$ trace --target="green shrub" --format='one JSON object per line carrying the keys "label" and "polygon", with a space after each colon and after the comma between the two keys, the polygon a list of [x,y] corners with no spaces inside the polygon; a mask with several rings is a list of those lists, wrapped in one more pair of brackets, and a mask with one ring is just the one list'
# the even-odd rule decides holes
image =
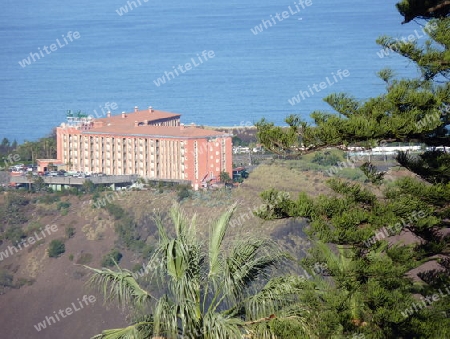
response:
{"label": "green shrub", "polygon": [[17,246],[22,240],[22,239],[26,237],[26,235],[25,233],[20,226],[11,226],[4,234],[4,239],[9,240],[12,242],[13,246]]}
{"label": "green shrub", "polygon": [[122,257],[122,254],[116,249],[114,249],[104,256],[101,263],[102,267],[111,267],[115,265],[115,263],[119,263]]}
{"label": "green shrub", "polygon": [[33,232],[37,232],[44,226],[39,222],[35,221],[31,221],[30,223],[29,221],[27,228],[26,226],[25,231],[24,229],[25,234],[29,235],[35,233]]}
{"label": "green shrub", "polygon": [[105,206],[109,214],[113,216],[115,220],[119,220],[123,218],[126,214],[125,210],[119,206],[114,204],[108,203]]}
{"label": "green shrub", "polygon": [[179,189],[178,194],[178,201],[181,201],[187,198],[189,198],[191,194],[191,190],[186,186],[183,186]]}
{"label": "green shrub", "polygon": [[97,191],[93,194],[92,198],[94,202],[98,199],[100,198],[100,194],[99,191]]}
{"label": "green shrub", "polygon": [[65,228],[65,233],[67,238],[71,238],[75,235],[76,231],[75,233],[75,228],[70,226]]}
{"label": "green shrub", "polygon": [[365,182],[366,177],[362,171],[358,168],[343,168],[336,173],[336,177],[342,178],[355,181],[364,182]]}
{"label": "green shrub", "polygon": [[47,204],[51,204],[60,201],[60,197],[57,195],[50,194],[46,194],[41,196],[38,198],[38,203]]}
{"label": "green shrub", "polygon": [[73,261],[74,257],[74,255],[72,254],[69,255],[69,260],[72,261]]}
{"label": "green shrub", "polygon": [[57,206],[58,211],[59,210],[63,209],[67,209],[72,205],[68,202],[59,202]]}
{"label": "green shrub", "polygon": [[313,158],[311,161],[312,163],[316,163],[322,166],[332,166],[342,160],[342,158],[335,154],[329,151],[324,151],[326,152],[317,152],[315,153]]}
{"label": "green shrub", "polygon": [[15,225],[22,224],[28,221],[26,215],[23,210],[24,207],[29,204],[30,200],[24,197],[17,193],[11,193],[6,196],[5,203],[1,206],[0,225],[7,224],[13,224]]}
{"label": "green shrub", "polygon": [[56,258],[58,257],[65,252],[65,245],[63,241],[61,240],[52,240],[49,245],[48,251],[49,257],[53,257]]}

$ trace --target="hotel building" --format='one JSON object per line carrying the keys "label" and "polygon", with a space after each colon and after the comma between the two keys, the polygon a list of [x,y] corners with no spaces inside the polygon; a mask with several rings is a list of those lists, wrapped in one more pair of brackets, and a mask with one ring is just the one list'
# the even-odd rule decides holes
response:
{"label": "hotel building", "polygon": [[232,138],[229,134],[212,130],[200,128],[192,124],[187,126],[180,123],[180,115],[156,110],[150,107],[145,110],[139,110],[135,107],[134,112],[111,116],[110,111],[105,118],[97,118],[82,116],[68,116],[68,121],[57,128],[57,158],[56,162],[65,164],[66,168],[84,172],[103,173],[107,175],[122,175],[135,174],[148,179],[164,179],[187,180],[191,181],[193,188],[197,189],[207,180],[217,178],[223,170],[231,175],[232,169]]}

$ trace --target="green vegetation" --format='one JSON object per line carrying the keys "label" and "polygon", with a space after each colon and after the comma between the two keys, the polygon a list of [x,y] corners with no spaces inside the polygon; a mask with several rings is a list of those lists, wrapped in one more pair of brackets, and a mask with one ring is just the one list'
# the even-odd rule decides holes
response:
{"label": "green vegetation", "polygon": [[48,249],[48,253],[49,257],[54,258],[56,258],[65,253],[65,245],[63,241],[61,240],[52,240],[49,245]]}
{"label": "green vegetation", "polygon": [[[103,259],[101,269],[91,268],[90,283],[99,289],[107,300],[132,311],[131,324],[125,328],[106,330],[94,338],[104,339],[188,337],[198,339],[226,338],[323,339],[363,338],[367,339],[416,338],[438,339],[450,337],[450,294],[440,294],[450,286],[450,251],[448,231],[450,224],[450,155],[432,147],[441,146],[449,147],[450,71],[450,6],[448,1],[426,1],[402,0],[397,6],[406,23],[421,17],[434,26],[424,47],[415,42],[398,44],[394,38],[382,37],[377,41],[381,46],[392,49],[416,64],[421,74],[417,79],[396,79],[391,70],[381,70],[379,76],[386,84],[386,93],[362,102],[342,93],[330,95],[324,99],[336,113],[314,111],[311,125],[295,115],[287,118],[288,128],[281,128],[263,119],[257,125],[258,138],[267,150],[293,161],[280,161],[286,187],[281,188],[279,166],[268,174],[251,174],[274,187],[260,193],[264,204],[254,214],[265,220],[304,218],[309,222],[304,230],[313,244],[307,256],[300,260],[286,255],[269,240],[252,237],[226,240],[233,207],[211,223],[207,241],[197,231],[195,218],[187,219],[177,205],[168,213],[174,230],[167,228],[168,222],[161,216],[155,216],[159,241],[152,246],[149,234],[144,234],[133,214],[120,206],[110,203],[101,206],[114,218],[119,248],[124,247],[142,255],[152,272],[137,282],[132,272],[117,265],[122,256],[118,249],[111,250]],[[329,189],[323,194],[313,194],[318,178],[314,177],[307,189],[309,170],[324,172],[345,159],[342,152],[331,147],[343,149],[351,145],[369,148],[387,142],[420,142],[432,149],[418,156],[402,153],[397,156],[398,163],[415,175],[388,182],[374,163],[366,162],[360,168],[339,168],[327,182]],[[25,213],[29,200],[16,194],[8,194],[0,210],[1,239],[17,244],[39,224],[32,223],[24,230]],[[188,197],[192,206],[221,207],[214,197],[235,198],[228,192],[193,192],[181,187],[177,194],[180,201]],[[81,190],[64,191],[52,198],[36,197],[43,204],[56,203],[58,210],[67,211],[71,204],[60,201],[59,196],[93,191],[89,183]],[[57,257],[66,251],[62,240],[53,240],[48,249],[49,257]],[[14,277],[7,270],[0,270],[0,288],[14,288]],[[304,170],[304,186],[297,188],[289,173]],[[84,252],[76,262],[85,265],[92,261],[92,255]],[[298,263],[314,278],[306,279],[297,273]],[[170,185],[153,181],[152,186],[161,192]],[[403,236],[408,234],[407,245],[390,236]],[[255,221],[253,234],[261,234],[261,226]],[[76,271],[73,278],[82,279],[85,273]],[[66,228],[66,237],[74,236],[72,230]],[[143,267],[137,263],[132,271],[140,271]],[[324,269],[314,275],[318,263]],[[302,192],[293,197],[293,189]],[[16,287],[26,282],[19,279]]]}
{"label": "green vegetation", "polygon": [[60,196],[56,194],[49,193],[49,194],[40,195],[37,201],[38,203],[47,204],[52,204],[60,201]]}
{"label": "green vegetation", "polygon": [[343,160],[343,158],[337,155],[336,152],[333,153],[329,151],[322,152],[318,152],[314,153],[314,157],[311,161],[312,163],[316,163],[322,166],[332,166],[337,164],[338,162]]}
{"label": "green vegetation", "polygon": [[3,235],[3,239],[11,241],[13,246],[17,246],[26,236],[25,232],[24,232],[20,226],[11,226]]}
{"label": "green vegetation", "polygon": [[115,231],[119,238],[118,244],[137,253],[143,253],[147,251],[147,246],[145,240],[141,239],[141,236],[138,229],[139,229],[138,225],[135,221],[134,218],[121,207],[115,204],[107,203],[104,208],[114,217],[115,221]]}
{"label": "green vegetation", "polygon": [[48,137],[42,138],[35,142],[25,141],[23,144],[17,145],[17,142],[13,142],[9,148],[8,153],[3,153],[0,146],[0,155],[5,155],[14,153],[18,155],[21,163],[30,164],[36,164],[36,159],[52,159],[56,158],[56,134],[54,130]]}
{"label": "green vegetation", "polygon": [[[209,237],[206,247],[197,235],[195,217],[189,220],[176,205],[169,214],[176,230],[173,236],[166,231],[167,224],[161,219],[157,219],[160,240],[154,253],[147,264],[153,272],[148,277],[160,290],[148,291],[142,288],[129,270],[118,268],[116,270],[88,268],[93,272],[88,282],[103,293],[105,299],[117,303],[121,306],[129,306],[137,313],[132,324],[126,328],[107,330],[94,338],[110,339],[115,338],[149,338],[154,337],[175,338],[181,335],[190,338],[240,338],[242,333],[253,333],[254,338],[271,338],[284,327],[296,328],[297,335],[309,337],[315,324],[305,322],[305,315],[300,312],[292,312],[291,307],[295,305],[301,307],[294,296],[303,289],[305,282],[299,277],[292,275],[268,279],[268,274],[282,262],[283,255],[271,241],[252,238],[240,239],[231,244],[229,251],[224,251],[224,240],[234,208],[230,209],[211,225]],[[278,328],[265,325],[276,315]]]}
{"label": "green vegetation", "polygon": [[223,170],[220,174],[219,178],[221,182],[227,183],[231,181],[232,180],[228,172],[224,171]]}
{"label": "green vegetation", "polygon": [[101,264],[102,267],[112,267],[119,263],[122,257],[122,254],[116,249],[112,249],[110,252],[103,257]]}
{"label": "green vegetation", "polygon": [[67,209],[69,208],[71,204],[68,202],[59,202],[57,205],[57,210]]}
{"label": "green vegetation", "polygon": [[[314,245],[302,264],[310,269],[318,262],[325,263],[331,286],[322,279],[308,281],[309,288],[317,291],[312,295],[304,291],[297,296],[313,308],[310,320],[320,323],[320,329],[314,333],[314,338],[340,338],[356,335],[366,338],[424,338],[437,339],[450,337],[450,296],[445,294],[423,306],[419,300],[423,300],[450,285],[450,256],[449,238],[443,231],[449,227],[450,205],[450,155],[433,148],[416,157],[400,152],[396,159],[399,164],[416,174],[421,180],[405,177],[389,184],[384,181],[384,174],[371,163],[364,163],[361,169],[367,178],[365,186],[332,178],[327,183],[334,193],[313,197],[303,193],[295,198],[284,199],[284,192],[273,189],[261,193],[266,206],[256,214],[263,218],[308,218],[310,225],[306,230]],[[315,125],[310,125],[297,116],[289,116],[286,120],[288,128],[277,127],[264,119],[257,123],[259,140],[266,148],[277,154],[297,157],[331,146],[343,148],[351,144],[368,148],[388,142],[418,142],[429,146],[450,146],[449,126],[450,90],[448,79],[450,72],[450,6],[447,1],[423,1],[403,0],[397,6],[407,23],[417,17],[427,19],[429,39],[422,48],[417,42],[397,43],[394,38],[382,37],[377,42],[385,48],[390,48],[415,63],[420,71],[418,79],[395,79],[391,70],[383,70],[378,74],[386,83],[387,92],[362,103],[345,94],[331,94],[324,100],[340,115],[317,111],[311,114]],[[386,237],[408,231],[417,240],[408,245],[388,242]],[[320,165],[331,165],[324,153],[316,153],[314,162]],[[283,338],[295,336],[292,328],[279,328]],[[421,265],[434,262],[436,269],[427,269]]]}
{"label": "green vegetation", "polygon": [[14,193],[11,192],[6,196],[4,205],[0,205],[0,225],[19,225],[27,222],[28,221],[24,213],[23,214],[23,209],[29,204],[30,200],[22,194],[14,192]]}
{"label": "green vegetation", "polygon": [[179,203],[180,202],[185,199],[189,198],[191,196],[191,192],[192,190],[187,185],[184,185],[180,186],[177,194],[178,198]]}
{"label": "green vegetation", "polygon": [[73,237],[75,235],[76,231],[77,230],[73,227],[69,226],[65,228],[65,232],[66,236],[68,239]]}

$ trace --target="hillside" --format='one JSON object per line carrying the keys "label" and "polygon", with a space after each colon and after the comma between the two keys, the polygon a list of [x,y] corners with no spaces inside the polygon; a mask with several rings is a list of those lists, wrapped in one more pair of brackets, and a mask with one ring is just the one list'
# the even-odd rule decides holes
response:
{"label": "hillside", "polygon": [[[12,212],[24,218],[20,226],[30,236],[41,227],[48,225],[57,225],[57,230],[36,243],[15,253],[0,261],[0,276],[4,284],[12,276],[11,287],[4,287],[0,292],[0,319],[3,324],[1,339],[26,338],[48,339],[65,338],[88,338],[104,329],[126,326],[125,316],[115,307],[105,307],[100,294],[85,287],[88,271],[79,264],[86,264],[92,267],[101,267],[102,257],[116,247],[123,255],[120,266],[130,269],[143,264],[142,257],[118,245],[118,237],[114,230],[115,221],[105,208],[93,208],[92,194],[70,195],[7,191],[0,196],[0,205],[8,206],[11,197],[18,195],[30,201]],[[324,183],[328,176],[323,173],[303,168],[305,162],[293,161],[281,161],[258,166],[241,186],[235,189],[200,192],[191,192],[191,196],[183,200],[181,205],[189,215],[198,214],[198,235],[205,238],[211,221],[232,204],[237,203],[237,209],[231,221],[232,225],[229,237],[240,237],[250,234],[275,238],[283,248],[299,258],[303,256],[309,245],[303,234],[304,220],[263,221],[251,213],[261,206],[260,192],[271,187],[288,191],[294,198],[300,191],[315,194],[330,192]],[[128,191],[121,193],[101,192],[100,199],[110,195],[110,202],[128,213],[138,225],[136,231],[149,247],[157,240],[151,216],[155,211],[166,212],[178,196],[175,190],[152,188],[144,191]],[[96,297],[96,302],[88,304],[82,309],[39,331],[33,326],[62,309],[73,308],[72,303],[78,304],[84,295]],[[49,258],[47,251],[50,241],[64,238],[65,252],[59,258]],[[10,240],[4,240],[0,245],[0,253],[5,253],[12,244]]]}

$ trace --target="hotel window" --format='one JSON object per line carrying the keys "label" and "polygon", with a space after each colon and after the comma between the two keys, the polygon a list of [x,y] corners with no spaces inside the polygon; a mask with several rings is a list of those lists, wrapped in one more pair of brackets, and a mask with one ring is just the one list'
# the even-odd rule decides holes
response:
{"label": "hotel window", "polygon": [[226,143],[225,139],[223,139],[221,140],[222,148],[222,168],[226,168]]}
{"label": "hotel window", "polygon": [[194,141],[194,167],[195,179],[198,180],[198,148],[197,141]]}

